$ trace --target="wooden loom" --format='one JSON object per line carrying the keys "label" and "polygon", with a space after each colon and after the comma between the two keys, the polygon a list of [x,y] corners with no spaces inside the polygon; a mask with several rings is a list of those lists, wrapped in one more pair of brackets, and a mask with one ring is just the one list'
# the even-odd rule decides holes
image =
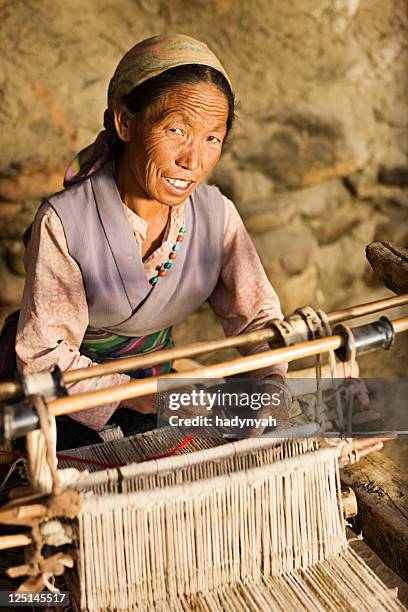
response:
{"label": "wooden loom", "polygon": [[[58,473],[47,415],[65,414],[110,401],[116,401],[157,391],[157,380],[151,379],[96,393],[44,401],[37,398],[32,420],[40,420],[47,444],[39,451],[40,432],[28,433],[37,465],[30,465],[38,493],[16,499],[0,509],[0,522],[30,526],[33,532],[7,540],[7,546],[37,543],[30,563],[11,572],[12,576],[28,576],[22,588],[38,590],[77,559],[79,583],[71,580],[71,594],[80,593],[80,609],[129,610],[228,610],[291,609],[324,610],[369,610],[375,605],[383,610],[399,610],[404,608],[350,548],[346,542],[338,466],[341,450],[339,446],[325,448],[314,438],[299,438],[304,429],[289,436],[256,438],[229,443],[211,438],[194,439],[179,455],[162,458],[175,443],[174,432],[165,430],[72,451],[77,460],[61,463]],[[343,333],[312,340],[189,372],[189,377],[217,377],[240,373],[342,347],[347,342]],[[276,341],[276,331],[269,329],[253,334],[176,349],[148,357],[150,364],[181,357],[189,357],[226,346],[235,346],[262,340]],[[66,382],[142,366],[147,357],[139,357],[63,374]],[[331,323],[407,303],[407,295],[327,315]],[[46,535],[46,526],[61,516],[59,542],[72,540],[75,550],[58,552],[45,559],[42,555],[43,543],[58,541]],[[87,455],[109,463],[126,460],[127,466],[89,473],[67,472]],[[169,390],[188,375],[184,372],[162,377]],[[0,386],[4,398],[20,391],[17,381]],[[408,317],[392,322],[395,334],[408,329]],[[36,467],[49,472],[47,484],[39,478]],[[141,463],[133,463],[136,457],[161,457]],[[359,448],[361,456],[370,450],[371,440]],[[8,411],[8,427],[19,429]],[[349,446],[344,449],[353,455],[356,449]]]}

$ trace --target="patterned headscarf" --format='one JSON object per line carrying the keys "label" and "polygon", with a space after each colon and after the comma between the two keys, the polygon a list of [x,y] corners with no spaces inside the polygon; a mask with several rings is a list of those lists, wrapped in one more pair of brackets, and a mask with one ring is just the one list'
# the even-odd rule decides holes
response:
{"label": "patterned headscarf", "polygon": [[171,68],[183,65],[192,64],[205,65],[214,68],[223,74],[229,83],[229,79],[223,67],[217,58],[205,44],[191,37],[179,34],[156,36],[142,41],[129,50],[121,60],[110,82],[108,92],[108,107],[104,113],[104,124],[105,130],[99,133],[94,143],[79,152],[74,158],[67,169],[64,180],[65,187],[80,181],[100,169],[109,158],[114,147],[118,140],[113,120],[113,112],[114,105],[130,92],[133,88]]}

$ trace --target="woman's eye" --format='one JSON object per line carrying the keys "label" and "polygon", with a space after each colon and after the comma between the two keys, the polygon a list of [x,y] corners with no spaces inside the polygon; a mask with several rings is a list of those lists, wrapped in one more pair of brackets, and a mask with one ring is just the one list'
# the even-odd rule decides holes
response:
{"label": "woman's eye", "polygon": [[212,143],[217,143],[221,142],[220,139],[212,135],[211,134],[208,138],[208,141]]}
{"label": "woman's eye", "polygon": [[170,128],[170,131],[175,134],[179,135],[183,135],[183,132],[181,128]]}

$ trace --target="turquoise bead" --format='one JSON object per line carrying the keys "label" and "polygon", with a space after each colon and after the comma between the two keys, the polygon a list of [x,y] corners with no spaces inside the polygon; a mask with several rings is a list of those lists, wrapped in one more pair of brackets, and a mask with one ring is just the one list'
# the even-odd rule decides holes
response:
{"label": "turquoise bead", "polygon": [[166,271],[171,269],[173,262],[177,257],[176,253],[180,251],[182,242],[182,238],[181,236],[187,232],[187,228],[184,226],[182,226],[179,231],[178,242],[172,247],[172,251],[169,255],[169,260],[163,264],[158,274],[150,279],[149,282],[153,288],[157,283],[160,277],[166,275]]}

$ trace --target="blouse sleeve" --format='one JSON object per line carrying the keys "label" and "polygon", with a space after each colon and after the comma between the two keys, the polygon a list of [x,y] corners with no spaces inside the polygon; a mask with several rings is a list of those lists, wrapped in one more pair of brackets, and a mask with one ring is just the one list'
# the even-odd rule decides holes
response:
{"label": "blouse sleeve", "polygon": [[[16,340],[16,357],[19,371],[25,373],[51,369],[57,364],[62,371],[94,366],[90,359],[80,354],[79,349],[88,324],[88,309],[82,277],[79,267],[69,254],[63,228],[58,215],[48,203],[44,203],[39,210],[34,221],[31,239],[25,254],[26,280],[21,307]],[[72,418],[95,430],[100,430],[118,406],[118,402],[71,414]],[[96,390],[128,382],[132,380],[126,374],[114,374],[68,384],[70,394]]]}
{"label": "blouse sleeve", "polygon": [[[234,205],[230,200],[223,196],[225,205],[225,225],[223,262],[220,276],[217,286],[209,299],[209,303],[222,324],[226,336],[231,336],[263,329],[267,322],[274,318],[283,318],[279,300],[267,277],[251,239]],[[285,377],[287,370],[287,364],[283,363],[254,371],[252,375],[259,378],[278,377]],[[238,348],[243,356],[259,353],[270,349],[266,342]]]}

